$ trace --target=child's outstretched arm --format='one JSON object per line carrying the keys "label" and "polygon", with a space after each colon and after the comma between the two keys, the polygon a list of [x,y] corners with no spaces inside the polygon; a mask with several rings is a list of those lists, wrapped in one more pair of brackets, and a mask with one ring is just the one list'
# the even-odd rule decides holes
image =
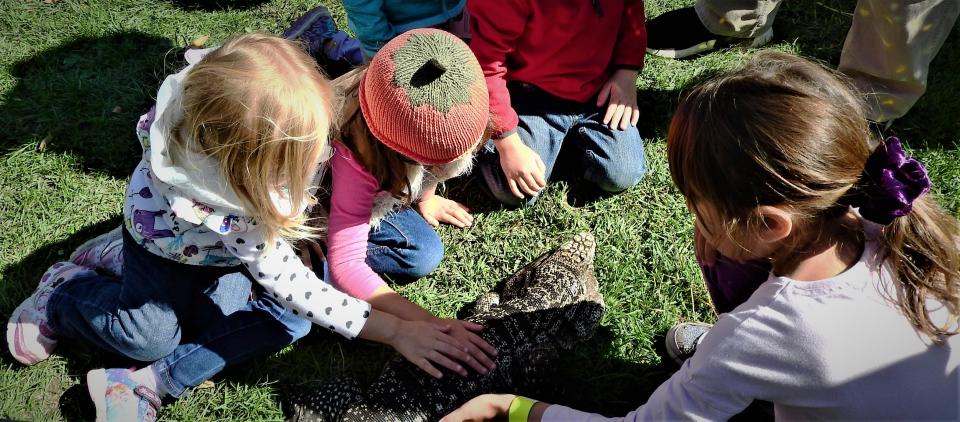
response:
{"label": "child's outstretched arm", "polygon": [[371,304],[350,296],[328,285],[317,278],[311,269],[304,267],[294,249],[284,240],[275,240],[269,245],[253,219],[241,219],[223,225],[229,225],[229,232],[221,234],[224,247],[240,260],[255,280],[260,284],[286,308],[291,310],[293,314],[300,316],[351,339],[357,336],[367,321],[370,314]]}
{"label": "child's outstretched arm", "polygon": [[344,146],[338,144],[336,153],[330,161],[333,179],[330,212],[328,219],[328,265],[331,281],[336,286],[351,295],[368,301],[374,308],[387,312],[405,320],[437,323],[441,322],[452,327],[450,335],[460,340],[468,354],[468,359],[463,361],[482,374],[493,367],[493,361],[488,357],[496,354],[495,349],[476,334],[479,327],[464,321],[452,320],[440,320],[424,309],[396,293],[366,263],[370,226],[369,222],[379,185],[371,175],[363,170]]}

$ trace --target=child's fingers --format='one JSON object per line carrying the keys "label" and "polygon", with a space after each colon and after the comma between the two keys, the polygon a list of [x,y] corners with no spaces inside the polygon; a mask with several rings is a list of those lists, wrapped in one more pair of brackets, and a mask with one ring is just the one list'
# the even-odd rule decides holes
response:
{"label": "child's fingers", "polygon": [[473,360],[470,355],[462,350],[454,347],[446,343],[439,342],[431,352],[428,358],[432,361],[450,369],[463,375],[467,374],[462,365],[453,361],[452,359],[462,362],[469,363]]}
{"label": "child's fingers", "polygon": [[518,179],[517,183],[521,190],[530,196],[535,196],[538,194],[538,190],[535,189],[528,184],[526,178],[530,176],[528,175]]}
{"label": "child's fingers", "polygon": [[508,185],[510,189],[514,196],[515,196],[522,199],[525,196],[521,194],[519,189],[515,180],[511,178],[512,179],[508,179]]}
{"label": "child's fingers", "polygon": [[455,362],[443,354],[435,350],[428,355],[428,359],[435,363],[452,371],[457,373],[462,376],[466,376],[467,373],[463,366]]}
{"label": "child's fingers", "polygon": [[477,333],[482,332],[484,328],[483,325],[479,324],[469,321],[461,320],[461,324],[468,330]]}
{"label": "child's fingers", "polygon": [[611,102],[608,106],[602,122],[604,125],[608,125],[613,118],[617,105]]}
{"label": "child's fingers", "polygon": [[434,227],[438,227],[440,224],[439,220],[431,215],[423,215],[424,218],[427,223]]}
{"label": "child's fingers", "polygon": [[451,224],[459,228],[463,228],[469,225],[450,210],[446,210],[448,211],[444,211],[443,217],[443,221],[449,224]]}
{"label": "child's fingers", "polygon": [[538,159],[538,171],[533,172],[532,176],[538,188],[541,190],[546,187],[545,175],[544,174],[545,170],[545,166],[543,166],[542,161]]}
{"label": "child's fingers", "polygon": [[635,107],[631,121],[631,125],[635,127],[638,123],[640,115],[639,109]]}
{"label": "child's fingers", "polygon": [[535,173],[529,173],[524,176],[524,183],[533,190],[537,193],[542,189],[535,176]]}
{"label": "child's fingers", "polygon": [[624,111],[624,106],[625,105],[621,104],[616,105],[614,113],[609,125],[611,129],[616,130],[619,125],[623,115]]}
{"label": "child's fingers", "polygon": [[448,210],[448,214],[455,220],[460,222],[464,226],[469,226],[472,224],[473,218],[470,214],[466,212],[463,209],[456,208]]}
{"label": "child's fingers", "polygon": [[426,357],[421,357],[414,362],[418,367],[427,373],[435,378],[442,378],[442,373],[428,361]]}
{"label": "child's fingers", "polygon": [[471,333],[475,337],[471,337],[471,341],[476,345],[482,349],[488,356],[497,356],[498,353],[496,349],[480,336],[476,334]]}
{"label": "child's fingers", "polygon": [[468,349],[468,360],[462,361],[477,373],[487,375],[491,369],[490,366],[486,361],[490,361],[478,347],[472,347]]}
{"label": "child's fingers", "polygon": [[[542,183],[544,180],[544,176],[546,168],[542,160],[538,155],[536,158],[536,163],[539,170],[537,174],[539,178],[539,179]],[[545,181],[543,184],[545,187]]]}
{"label": "child's fingers", "polygon": [[633,107],[626,106],[621,120],[620,121],[619,130],[626,130],[632,118],[632,114],[634,111]]}
{"label": "child's fingers", "polygon": [[474,347],[469,349],[470,353],[477,362],[481,365],[484,370],[479,372],[484,373],[494,369],[496,365],[490,357],[494,355],[489,352],[486,348],[493,349],[487,342],[475,334],[470,333],[470,340]]}

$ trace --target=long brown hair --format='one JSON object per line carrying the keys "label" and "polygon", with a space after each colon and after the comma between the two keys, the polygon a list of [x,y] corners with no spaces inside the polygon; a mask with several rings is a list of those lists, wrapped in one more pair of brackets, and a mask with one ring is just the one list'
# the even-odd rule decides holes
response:
{"label": "long brown hair", "polygon": [[[668,159],[673,180],[680,191],[694,203],[705,202],[714,207],[722,217],[727,234],[734,238],[763,224],[756,211],[760,205],[786,206],[794,213],[796,234],[783,254],[821,244],[829,233],[841,232],[849,208],[843,199],[857,189],[866,161],[878,140],[868,128],[862,100],[843,77],[811,61],[783,53],[761,52],[740,68],[695,87],[681,102],[671,122],[668,135]],[[897,279],[899,308],[918,330],[936,341],[959,332],[950,325],[940,326],[931,320],[926,299],[934,299],[945,305],[955,319],[960,313],[960,256],[957,245],[960,229],[957,220],[941,209],[929,194],[915,201],[912,212],[885,227],[881,260],[888,260]]]}
{"label": "long brown hair", "polygon": [[[304,216],[298,211],[315,200],[308,192],[321,151],[328,147],[328,136],[332,123],[332,88],[317,66],[315,61],[293,42],[265,34],[247,34],[232,38],[206,56],[190,70],[184,79],[181,101],[184,117],[171,130],[171,146],[176,160],[178,151],[190,150],[213,157],[219,162],[221,173],[238,195],[252,216],[261,222],[268,238],[280,236],[290,239],[309,237],[314,231],[304,224]],[[283,191],[289,199],[290,210],[278,210],[270,196]]]}

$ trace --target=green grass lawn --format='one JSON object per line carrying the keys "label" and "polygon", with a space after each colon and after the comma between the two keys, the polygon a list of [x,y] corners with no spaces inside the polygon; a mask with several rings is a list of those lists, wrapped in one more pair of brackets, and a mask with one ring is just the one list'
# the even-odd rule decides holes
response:
{"label": "green grass lawn", "polygon": [[[305,0],[0,0],[0,314],[5,317],[32,291],[47,266],[66,258],[77,244],[118,224],[126,180],[140,156],[133,129],[138,116],[150,107],[159,83],[175,62],[176,51],[201,35],[210,35],[210,45],[241,31],[278,32],[315,3]],[[690,218],[666,168],[664,137],[670,114],[682,92],[697,82],[744,60],[752,51],[731,48],[686,61],[670,61],[649,57],[638,84],[650,174],[639,186],[620,195],[583,206],[570,206],[564,185],[552,185],[535,207],[513,211],[493,210],[480,213],[470,229],[441,228],[447,256],[435,274],[398,290],[433,312],[448,317],[524,263],[577,231],[592,230],[599,242],[596,265],[608,309],[596,338],[557,364],[557,380],[541,398],[610,413],[638,406],[669,373],[656,349],[657,337],[676,321],[715,319],[693,258]],[[162,420],[280,420],[284,417],[279,399],[281,385],[312,385],[342,374],[372,380],[392,351],[378,345],[345,341],[320,329],[292,347],[222,373],[209,385],[162,409]],[[960,32],[956,28],[933,64],[927,95],[892,129],[929,165],[938,197],[956,214],[960,209],[960,99]],[[55,357],[27,369],[6,356],[0,364],[0,418],[37,421],[89,418],[82,380],[88,369],[123,363],[87,346],[63,341]],[[811,56],[836,65],[855,0],[787,1],[777,18],[772,48]],[[683,0],[647,0],[648,17],[692,2]],[[342,27],[346,22],[340,5],[326,0]],[[453,196],[477,198],[463,186],[452,185]]]}

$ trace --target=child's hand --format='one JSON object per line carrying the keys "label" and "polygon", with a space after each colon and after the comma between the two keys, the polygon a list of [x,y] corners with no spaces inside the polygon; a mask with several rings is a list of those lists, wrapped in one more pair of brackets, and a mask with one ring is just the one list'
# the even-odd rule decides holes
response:
{"label": "child's hand", "polygon": [[467,352],[473,358],[465,362],[473,368],[477,372],[484,375],[493,370],[496,366],[492,359],[497,353],[496,349],[477,334],[483,331],[483,326],[472,322],[453,319],[448,319],[441,322],[451,326],[449,334],[467,347]]}
{"label": "child's hand", "polygon": [[456,422],[480,420],[502,420],[507,415],[510,405],[517,396],[510,394],[485,394],[476,397],[470,400],[462,406],[441,419],[440,422]]}
{"label": "child's hand", "polygon": [[405,358],[432,376],[442,379],[442,372],[436,368],[434,364],[442,366],[463,376],[467,374],[463,366],[451,359],[467,363],[471,358],[465,350],[467,347],[449,334],[453,329],[452,324],[421,321],[411,321],[401,320],[390,344]]}
{"label": "child's hand", "polygon": [[637,70],[621,69],[614,72],[609,79],[602,87],[598,95],[597,106],[600,107],[607,102],[608,106],[602,122],[613,129],[625,130],[628,125],[636,126],[639,119],[639,111],[637,106],[636,89],[636,81],[638,74]]}
{"label": "child's hand", "polygon": [[546,185],[545,178],[545,166],[537,153],[523,143],[518,134],[515,133],[494,142],[500,155],[501,166],[511,191],[518,198],[524,198],[524,193],[532,197],[537,195]]}
{"label": "child's hand", "polygon": [[473,219],[467,207],[455,201],[436,195],[422,198],[416,205],[419,212],[429,224],[435,227],[442,223],[447,223],[462,228],[472,225]]}

